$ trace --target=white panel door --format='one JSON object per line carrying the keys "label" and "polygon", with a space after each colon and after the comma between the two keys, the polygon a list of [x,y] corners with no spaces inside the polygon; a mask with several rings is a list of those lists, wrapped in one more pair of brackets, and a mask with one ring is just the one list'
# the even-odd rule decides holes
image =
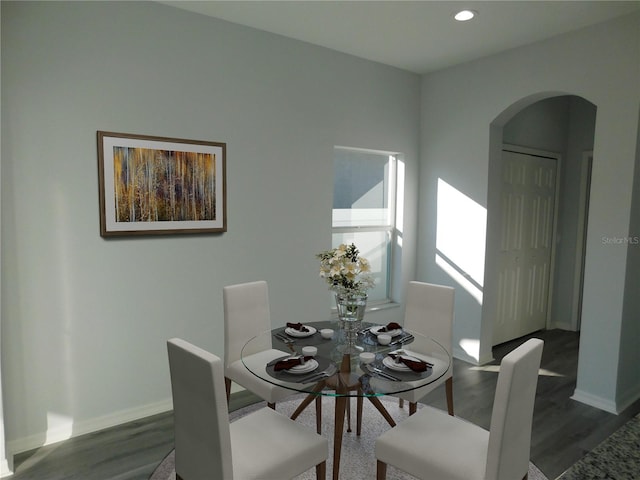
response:
{"label": "white panel door", "polygon": [[556,188],[557,159],[512,152],[504,150],[503,154],[501,207],[502,213],[499,262],[497,319],[495,319],[493,345],[498,344],[544,328],[546,324],[548,306]]}

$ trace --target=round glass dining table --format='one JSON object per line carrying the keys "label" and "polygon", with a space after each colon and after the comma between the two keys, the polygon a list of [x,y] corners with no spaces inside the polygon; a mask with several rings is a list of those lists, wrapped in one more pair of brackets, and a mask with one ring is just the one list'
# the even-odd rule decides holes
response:
{"label": "round glass dining table", "polygon": [[[349,397],[357,397],[357,434],[360,435],[363,398],[369,400],[391,426],[395,426],[395,422],[378,397],[419,389],[436,381],[448,371],[452,357],[445,347],[430,337],[399,328],[386,332],[387,326],[364,322],[360,325],[356,335],[347,335],[339,320],[292,325],[263,332],[247,341],[242,349],[241,356],[243,364],[253,374],[264,381],[294,391],[308,394],[290,418],[296,419],[308,405],[316,400],[317,430],[321,432],[321,412],[320,403],[323,396],[335,397],[333,479],[338,480],[345,415],[350,415]],[[283,353],[267,364],[260,360],[263,356],[254,354],[272,349],[278,350]],[[391,342],[387,345],[381,345],[378,338],[382,332],[391,335]],[[317,351],[313,356],[303,355],[302,349],[307,346],[316,347]],[[335,332],[331,338],[323,338],[319,332],[323,329],[331,329]]]}

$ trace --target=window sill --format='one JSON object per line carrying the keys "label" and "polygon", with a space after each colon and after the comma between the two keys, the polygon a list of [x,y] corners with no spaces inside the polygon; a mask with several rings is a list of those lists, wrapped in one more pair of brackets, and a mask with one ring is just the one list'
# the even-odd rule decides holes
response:
{"label": "window sill", "polygon": [[395,302],[385,302],[387,303],[373,304],[365,308],[365,312],[372,312],[390,309],[396,308],[400,307],[400,304]]}

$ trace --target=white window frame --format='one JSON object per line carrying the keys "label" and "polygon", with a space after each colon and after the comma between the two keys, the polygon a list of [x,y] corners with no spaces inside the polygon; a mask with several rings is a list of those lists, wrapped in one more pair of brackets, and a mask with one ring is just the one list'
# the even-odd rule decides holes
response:
{"label": "white window frame", "polygon": [[[385,175],[386,185],[388,189],[388,196],[387,200],[388,208],[387,223],[376,225],[334,226],[334,212],[332,207],[332,239],[334,234],[340,234],[374,232],[380,232],[385,233],[387,238],[386,247],[387,264],[386,267],[386,287],[385,298],[380,298],[370,299],[367,303],[367,309],[376,308],[382,305],[393,303],[393,293],[392,289],[393,283],[393,275],[395,270],[394,261],[394,252],[397,239],[397,231],[396,222],[398,201],[397,197],[398,187],[398,171],[399,153],[379,150],[358,148],[339,146],[334,146],[334,153],[339,150],[355,152],[360,152],[389,157],[387,164]],[[331,245],[335,247],[338,245]]]}

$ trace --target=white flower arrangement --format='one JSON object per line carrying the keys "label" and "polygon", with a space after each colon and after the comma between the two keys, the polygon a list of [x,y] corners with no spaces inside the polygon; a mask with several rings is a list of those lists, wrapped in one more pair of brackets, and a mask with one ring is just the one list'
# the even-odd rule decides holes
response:
{"label": "white flower arrangement", "polygon": [[316,256],[320,261],[320,277],[325,279],[331,290],[339,294],[346,295],[366,295],[366,291],[374,286],[374,280],[371,273],[369,261],[364,257],[360,256],[357,247],[353,243],[350,245],[342,244],[336,248],[316,254]]}

